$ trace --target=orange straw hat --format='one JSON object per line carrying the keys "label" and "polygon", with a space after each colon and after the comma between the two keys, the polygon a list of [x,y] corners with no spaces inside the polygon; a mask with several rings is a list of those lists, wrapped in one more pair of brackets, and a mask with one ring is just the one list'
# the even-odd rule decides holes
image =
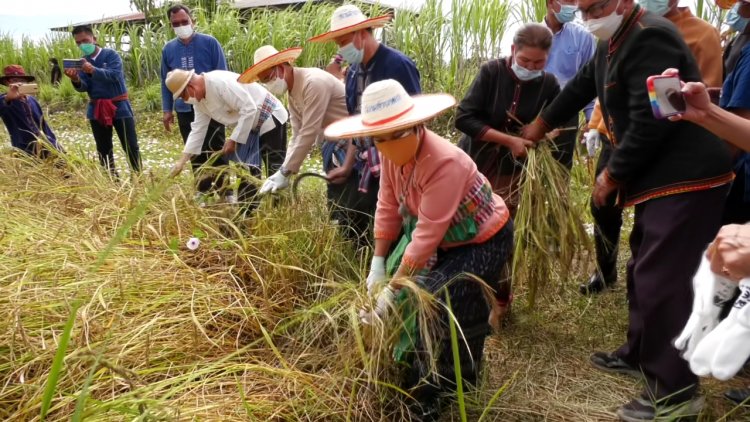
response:
{"label": "orange straw hat", "polygon": [[280,52],[270,45],[265,45],[258,48],[254,54],[254,64],[247,69],[238,77],[237,81],[241,83],[251,83],[257,80],[259,74],[266,70],[283,63],[292,63],[299,57],[302,52],[302,47],[293,47]]}
{"label": "orange straw hat", "polygon": [[345,5],[336,9],[332,15],[330,29],[328,32],[313,37],[308,40],[310,42],[321,42],[330,41],[345,34],[368,28],[377,28],[382,27],[393,18],[388,14],[369,19],[365,16],[357,6],[353,5]]}
{"label": "orange straw hat", "polygon": [[409,96],[403,87],[395,80],[387,79],[370,84],[363,92],[361,106],[362,114],[349,117],[330,124],[324,131],[326,138],[339,139],[366,136],[376,136],[409,128],[429,120],[457,104],[455,98],[447,94],[432,94]]}
{"label": "orange straw hat", "polygon": [[750,0],[715,0],[715,4],[722,9],[731,9],[736,3],[741,2],[750,3]]}

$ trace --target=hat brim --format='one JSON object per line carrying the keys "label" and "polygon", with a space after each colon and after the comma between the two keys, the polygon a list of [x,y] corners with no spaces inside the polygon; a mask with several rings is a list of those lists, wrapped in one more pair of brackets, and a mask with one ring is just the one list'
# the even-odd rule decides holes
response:
{"label": "hat brim", "polygon": [[35,81],[35,77],[31,75],[9,75],[7,76],[0,76],[0,84],[4,85],[8,85],[8,80],[11,79],[22,79],[26,82],[31,82]]}
{"label": "hat brim", "polygon": [[258,79],[258,75],[264,71],[280,64],[293,62],[302,54],[302,47],[295,47],[284,50],[266,58],[245,70],[238,78],[237,81],[241,83],[250,83],[254,82]]}
{"label": "hat brim", "polygon": [[366,20],[357,24],[345,27],[332,31],[327,32],[308,39],[308,42],[327,42],[346,34],[367,28],[377,28],[385,26],[392,18],[392,16],[388,14]]}
{"label": "hat brim", "polygon": [[365,136],[375,136],[409,128],[429,120],[456,105],[456,101],[454,97],[448,94],[428,94],[413,96],[413,108],[397,118],[381,124],[371,125],[364,124],[361,115],[352,116],[333,123],[326,127],[324,133],[325,137],[332,139],[340,139]]}
{"label": "hat brim", "polygon": [[188,71],[188,76],[185,81],[175,93],[173,93],[173,99],[175,100],[179,98],[189,83],[192,77],[195,73],[195,69]]}

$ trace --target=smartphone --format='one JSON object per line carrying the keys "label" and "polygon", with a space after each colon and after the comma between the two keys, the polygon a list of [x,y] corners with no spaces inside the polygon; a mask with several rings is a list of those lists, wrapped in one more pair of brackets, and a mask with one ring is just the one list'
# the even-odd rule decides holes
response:
{"label": "smartphone", "polygon": [[80,70],[82,67],[83,62],[82,59],[63,59],[63,68],[66,69],[76,69]]}
{"label": "smartphone", "polygon": [[25,83],[17,85],[19,86],[18,92],[21,94],[26,95],[34,95],[38,93],[39,89],[37,84],[35,83]]}
{"label": "smartphone", "polygon": [[647,79],[647,86],[653,113],[656,118],[661,119],[684,113],[686,109],[686,104],[683,95],[679,75],[671,76],[657,75],[659,76],[652,76]]}

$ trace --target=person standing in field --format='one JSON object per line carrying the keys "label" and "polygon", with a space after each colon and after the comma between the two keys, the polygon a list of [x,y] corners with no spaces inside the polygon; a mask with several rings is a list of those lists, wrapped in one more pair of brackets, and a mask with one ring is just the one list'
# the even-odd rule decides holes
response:
{"label": "person standing in field", "polygon": [[[176,4],[167,9],[167,17],[176,36],[163,47],[161,62],[161,83],[163,122],[166,131],[170,131],[176,115],[178,126],[183,142],[187,142],[195,116],[193,106],[184,102],[180,97],[174,98],[166,85],[166,77],[169,72],[176,69],[193,70],[199,74],[216,70],[227,70],[227,65],[222,47],[214,37],[197,32],[190,9],[186,5]],[[197,180],[196,186],[199,194],[208,192],[214,188],[221,189],[225,179],[216,168],[228,164],[223,156],[216,157],[212,164],[206,164],[213,153],[222,150],[225,140],[225,126],[214,120],[210,120],[200,152],[192,157],[191,164]],[[205,167],[213,167],[212,171]]]}
{"label": "person standing in field", "polygon": [[0,85],[8,86],[8,91],[4,94],[0,94],[0,116],[9,134],[12,146],[30,155],[42,158],[49,156],[49,151],[40,140],[44,140],[54,148],[59,149],[55,135],[49,126],[39,103],[33,95],[19,93],[20,84],[30,83],[34,81],[36,77],[26,74],[22,66],[13,64],[6,66],[0,79]]}
{"label": "person standing in field", "polygon": [[[580,25],[574,21],[576,8],[575,0],[546,0],[547,13],[543,21],[553,34],[545,71],[555,75],[561,88],[593,57],[596,45],[594,37]],[[569,130],[560,133],[556,139],[557,150],[553,152],[554,157],[570,171],[572,167],[577,138],[577,131]],[[590,119],[594,104],[593,102],[584,107],[584,113],[587,121]],[[574,116],[564,127],[579,127],[579,116]]]}
{"label": "person standing in field", "polygon": [[[501,197],[493,193],[490,185],[467,154],[426,127],[426,122],[455,105],[455,99],[446,93],[410,97],[396,80],[384,80],[370,84],[362,95],[362,113],[332,124],[325,129],[326,136],[339,139],[369,135],[382,156],[381,186],[375,218],[375,247],[373,263],[366,282],[369,293],[378,296],[373,310],[361,310],[360,317],[364,324],[373,324],[401,302],[406,278],[413,278],[419,287],[433,295],[440,303],[439,314],[430,330],[436,333],[431,341],[423,338],[418,327],[404,335],[412,340],[394,348],[394,357],[404,364],[401,386],[413,400],[408,404],[412,421],[438,421],[444,399],[455,393],[457,378],[465,384],[476,385],[482,361],[484,343],[489,331],[487,323],[489,308],[479,279],[496,289],[501,270],[513,244],[513,223]],[[455,365],[451,338],[448,305],[460,328],[457,350],[460,371]]]}
{"label": "person standing in field", "polygon": [[[185,165],[192,157],[201,153],[201,149],[212,119],[222,124],[236,126],[230,137],[225,143],[222,151],[226,159],[237,162],[244,166],[253,177],[260,177],[261,173],[260,145],[264,142],[271,143],[286,143],[286,122],[289,116],[282,103],[258,83],[242,84],[237,81],[239,74],[220,70],[198,74],[193,70],[188,71],[177,69],[168,74],[165,82],[170,92],[195,108],[195,118],[182,155],[173,168],[171,175],[173,177],[180,173]],[[239,185],[238,200],[245,215],[257,207],[256,194],[257,190],[253,182],[243,179]]]}
{"label": "person standing in field", "polygon": [[616,198],[619,206],[635,206],[634,226],[630,236],[631,256],[627,271],[629,326],[625,343],[614,352],[594,352],[590,363],[599,370],[643,377],[645,390],[616,411],[623,421],[652,421],[658,418],[676,418],[700,413],[704,401],[698,394],[699,381],[672,342],[682,330],[691,313],[693,296],[692,281],[705,247],[718,231],[725,197],[733,177],[728,147],[711,133],[694,124],[655,119],[646,84],[648,76],[659,75],[667,68],[676,68],[684,81],[700,81],[702,77],[695,59],[675,26],[658,15],[648,12],[632,0],[578,0],[577,4],[585,27],[600,40],[595,56],[565,87],[560,94],[523,133],[524,138],[537,142],[552,128],[567,121],[574,113],[596,97],[600,98],[603,115],[608,123],[614,147],[606,167],[597,177],[592,196],[594,207],[604,206]]}
{"label": "person standing in field", "polygon": [[254,65],[247,69],[238,79],[241,83],[261,82],[273,95],[279,97],[288,93],[290,117],[293,133],[282,167],[265,181],[259,193],[274,193],[288,187],[291,175],[298,173],[304,161],[311,151],[317,140],[322,140],[323,129],[329,124],[348,116],[345,99],[345,92],[343,83],[330,73],[317,68],[305,68],[292,65],[302,52],[302,48],[297,47],[284,50],[280,52],[270,45],[265,45],[257,49],[254,54]]}
{"label": "person standing in field", "polygon": [[[345,78],[346,107],[350,115],[361,113],[361,94],[369,84],[389,78],[398,81],[410,95],[421,94],[420,75],[413,61],[401,52],[383,44],[374,36],[374,29],[383,27],[391,18],[390,14],[368,19],[355,5],[344,5],[334,10],[331,20],[330,31],[309,39],[310,42],[321,42],[334,41],[339,48],[339,53],[349,65]],[[352,228],[353,237],[361,243],[367,241],[378,197],[380,165],[377,150],[368,138],[364,137],[353,140],[324,144],[324,160],[331,164],[325,168],[329,180],[328,193],[329,200],[343,206],[335,218]]]}
{"label": "person standing in field", "polygon": [[117,52],[111,49],[99,47],[96,43],[96,38],[90,26],[83,25],[74,27],[72,33],[76,43],[84,55],[81,69],[66,69],[65,73],[71,80],[75,89],[80,92],[87,92],[90,99],[87,111],[87,117],[90,123],[98,152],[100,164],[117,177],[114,159],[112,138],[114,129],[126,154],[132,172],[141,172],[141,160],[133,111],[128,97],[122,60]]}
{"label": "person standing in field", "polygon": [[50,83],[56,87],[60,84],[62,76],[62,71],[59,65],[58,59],[53,57],[49,59],[51,69],[50,78]]}
{"label": "person standing in field", "polygon": [[[719,34],[715,27],[692,15],[688,7],[678,7],[679,0],[640,0],[641,6],[649,12],[664,17],[675,25],[695,58],[703,81],[710,87],[720,87],[722,83],[721,46]],[[602,292],[617,282],[617,261],[619,250],[619,242],[622,223],[622,209],[615,205],[613,197],[607,204],[597,207],[591,204],[591,213],[595,224],[594,234],[597,268],[589,278],[579,286],[580,293],[586,295]],[[601,110],[598,106],[589,125],[589,135],[603,139],[601,151],[596,166],[596,175],[600,174],[606,167],[612,153],[613,147],[606,124],[602,117]]]}

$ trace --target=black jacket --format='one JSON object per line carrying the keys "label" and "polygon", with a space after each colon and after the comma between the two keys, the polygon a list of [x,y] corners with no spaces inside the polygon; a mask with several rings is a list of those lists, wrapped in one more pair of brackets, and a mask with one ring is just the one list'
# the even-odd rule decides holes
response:
{"label": "black jacket", "polygon": [[505,133],[514,134],[520,132],[521,126],[532,122],[539,114],[542,108],[550,103],[560,92],[559,84],[553,74],[545,72],[542,77],[525,82],[518,79],[510,68],[509,60],[505,58],[489,60],[481,66],[478,74],[458,107],[455,124],[457,129],[464,134],[459,142],[459,146],[473,158],[481,172],[488,176],[495,173],[504,174],[512,174],[517,170],[518,162],[514,160],[508,148],[498,144],[478,140],[491,128]]}
{"label": "black jacket", "polygon": [[550,128],[561,124],[595,97],[599,97],[614,148],[606,169],[611,180],[619,185],[619,204],[631,205],[662,196],[705,189],[725,184],[733,179],[729,149],[722,141],[706,130],[691,123],[656,119],[652,112],[646,81],[649,76],[661,74],[666,68],[677,68],[683,81],[700,81],[701,77],[695,59],[675,26],[667,20],[636,5],[611,40],[599,43],[594,57],[566,86],[558,97],[542,114],[541,118]]}

